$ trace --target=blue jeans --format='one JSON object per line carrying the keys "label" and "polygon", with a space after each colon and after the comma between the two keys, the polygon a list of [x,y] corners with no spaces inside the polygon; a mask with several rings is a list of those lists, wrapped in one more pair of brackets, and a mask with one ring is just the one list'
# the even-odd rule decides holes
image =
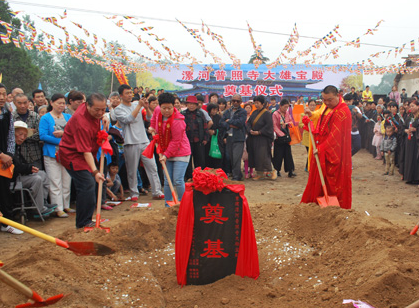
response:
{"label": "blue jeans", "polygon": [[92,222],[92,217],[96,208],[97,196],[95,192],[96,188],[96,182],[91,173],[86,170],[74,171],[71,165],[71,169],[66,169],[70,175],[72,179],[76,189],[77,194],[76,201],[76,228],[82,228],[88,224]]}
{"label": "blue jeans", "polygon": [[[184,179],[187,167],[188,167],[188,162],[174,161],[166,161],[166,164],[169,175],[175,190],[176,190],[180,202],[185,191],[185,184]],[[172,196],[170,188],[165,173],[164,176],[164,192],[166,204],[167,207],[167,201],[172,201]]]}

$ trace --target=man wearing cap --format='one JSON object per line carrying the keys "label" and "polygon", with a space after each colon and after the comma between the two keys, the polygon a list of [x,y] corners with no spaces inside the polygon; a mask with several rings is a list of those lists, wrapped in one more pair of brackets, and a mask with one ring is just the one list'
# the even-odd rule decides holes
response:
{"label": "man wearing cap", "polygon": [[21,175],[20,179],[23,187],[29,189],[35,200],[38,209],[44,217],[48,216],[53,212],[56,205],[51,205],[46,203],[49,190],[49,180],[47,174],[32,163],[27,161],[22,153],[22,149],[25,142],[34,132],[30,129],[29,129],[27,124],[22,121],[16,121],[14,124],[16,145],[13,160],[15,167],[12,181],[15,181],[18,175]]}
{"label": "man wearing cap", "polygon": [[245,109],[241,108],[242,98],[238,93],[232,96],[231,103],[232,107],[225,111],[220,121],[220,126],[224,128],[228,135],[226,143],[226,151],[229,153],[230,157],[232,172],[232,179],[238,181],[242,180],[243,176],[241,170],[241,159],[243,154],[245,138],[246,137],[245,128],[246,121],[247,117],[247,113]]}
{"label": "man wearing cap", "polygon": [[27,164],[32,164],[38,168],[38,169],[42,169],[42,152],[41,152],[39,132],[38,130],[40,118],[38,114],[34,112],[29,110],[29,102],[28,97],[24,94],[17,94],[14,98],[14,102],[16,109],[13,113],[13,117],[14,121],[21,121],[25,123],[30,131],[30,132],[24,142],[20,146],[22,155],[25,160]]}
{"label": "man wearing cap", "polygon": [[186,133],[190,143],[191,149],[191,154],[189,164],[186,171],[185,175],[186,179],[192,179],[192,158],[193,160],[193,168],[201,167],[203,170],[205,167],[205,145],[209,140],[209,136],[207,122],[205,118],[204,114],[198,105],[198,101],[196,96],[188,96],[186,100],[187,108],[186,110],[182,111],[182,115],[185,117],[186,129]]}

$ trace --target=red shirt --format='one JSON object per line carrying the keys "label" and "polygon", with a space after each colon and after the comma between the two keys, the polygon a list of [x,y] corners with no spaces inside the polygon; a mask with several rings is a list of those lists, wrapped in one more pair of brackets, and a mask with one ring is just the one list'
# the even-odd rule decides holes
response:
{"label": "red shirt", "polygon": [[92,172],[87,163],[84,157],[84,152],[91,152],[95,158],[100,145],[97,144],[97,134],[100,129],[100,119],[97,119],[91,116],[87,110],[86,103],[79,106],[75,113],[68,122],[65,128],[64,134],[59,145],[59,159],[61,164],[67,169],[71,169],[70,164],[71,162],[74,171],[87,170]]}

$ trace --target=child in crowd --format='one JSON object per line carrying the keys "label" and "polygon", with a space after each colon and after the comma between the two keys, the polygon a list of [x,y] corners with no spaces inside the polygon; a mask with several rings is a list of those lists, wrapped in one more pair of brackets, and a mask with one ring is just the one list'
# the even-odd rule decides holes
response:
{"label": "child in crowd", "polygon": [[383,113],[383,119],[381,123],[381,133],[384,137],[385,133],[385,126],[390,125],[390,121],[392,113],[388,110],[385,110]]}
{"label": "child in crowd", "polygon": [[382,120],[381,115],[378,115],[377,117],[377,121],[374,126],[374,136],[372,141],[372,145],[376,147],[376,151],[377,155],[376,155],[375,159],[380,160],[382,159],[381,150],[381,146],[383,138],[383,136],[381,132],[381,126]]}
{"label": "child in crowd", "polygon": [[124,192],[123,187],[121,183],[121,180],[118,174],[119,170],[118,164],[115,162],[113,162],[109,164],[109,171],[107,175],[107,186],[106,190],[108,195],[113,201],[120,200],[124,200]]}
{"label": "child in crowd", "polygon": [[385,130],[386,134],[382,142],[381,147],[381,154],[384,155],[386,163],[385,171],[384,175],[394,175],[395,161],[395,152],[397,145],[397,139],[395,135],[394,134],[394,127],[389,125],[388,124],[385,128]]}

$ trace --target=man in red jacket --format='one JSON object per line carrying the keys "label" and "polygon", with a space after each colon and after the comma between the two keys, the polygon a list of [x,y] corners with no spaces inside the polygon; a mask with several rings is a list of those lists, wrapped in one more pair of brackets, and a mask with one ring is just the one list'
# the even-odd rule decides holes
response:
{"label": "man in red jacket", "polygon": [[[351,208],[352,191],[351,176],[352,171],[351,152],[351,126],[352,122],[351,113],[348,107],[339,97],[337,88],[333,86],[327,86],[322,92],[323,101],[326,106],[325,110],[321,114],[313,133],[317,148],[317,152],[325,179],[327,190],[329,195],[336,195],[341,207],[347,209]],[[307,203],[316,202],[317,197],[323,196],[322,187],[314,155],[311,156],[311,165],[308,182],[301,201],[303,203]],[[312,116],[311,112],[307,111],[307,115]]]}

